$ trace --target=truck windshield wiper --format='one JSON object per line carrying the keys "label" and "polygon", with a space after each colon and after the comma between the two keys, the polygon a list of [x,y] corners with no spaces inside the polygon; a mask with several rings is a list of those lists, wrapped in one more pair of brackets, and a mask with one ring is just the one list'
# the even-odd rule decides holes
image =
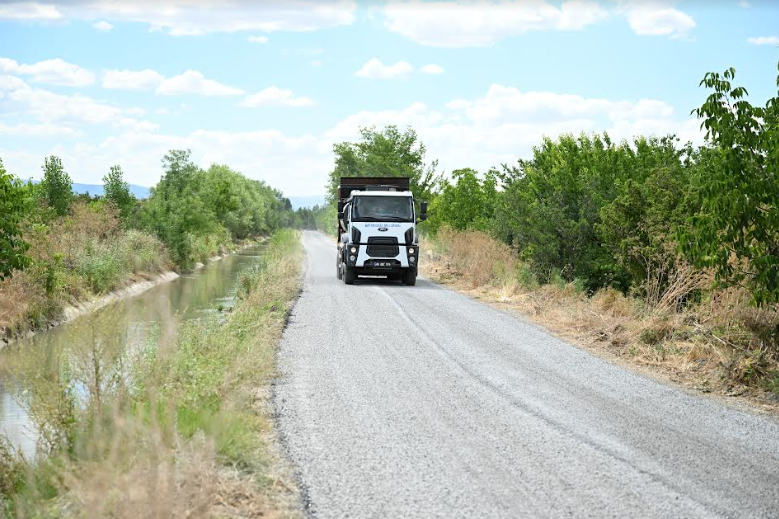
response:
{"label": "truck windshield wiper", "polygon": [[383,215],[379,217],[378,216],[377,220],[394,221],[405,221],[406,219],[407,218],[397,216]]}

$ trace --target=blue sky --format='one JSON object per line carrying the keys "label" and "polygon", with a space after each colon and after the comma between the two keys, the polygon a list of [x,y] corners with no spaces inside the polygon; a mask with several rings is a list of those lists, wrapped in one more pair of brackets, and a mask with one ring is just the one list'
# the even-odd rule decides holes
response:
{"label": "blue sky", "polygon": [[635,1],[627,0],[416,2],[315,2],[311,0],[252,2],[211,2],[207,0],[12,2],[0,1],[0,155],[8,170],[23,178],[38,177],[45,154],[60,154],[74,182],[97,183],[112,164],[121,164],[130,182],[150,186],[160,178],[160,158],[169,148],[190,148],[199,164],[226,163],[251,177],[262,179],[291,196],[320,195],[332,163],[332,143],[356,138],[360,126],[394,124],[414,127],[444,172],[461,167],[487,168],[528,156],[543,136],[607,130],[614,138],[675,133],[684,141],[702,142],[698,124],[688,115],[707,95],[698,85],[705,72],[733,67],[756,103],[775,95],[779,41],[779,8],[768,2]]}

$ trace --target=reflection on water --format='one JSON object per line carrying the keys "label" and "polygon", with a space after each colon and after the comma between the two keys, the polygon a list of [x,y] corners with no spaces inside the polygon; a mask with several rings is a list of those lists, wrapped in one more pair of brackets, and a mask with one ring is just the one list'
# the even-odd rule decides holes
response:
{"label": "reflection on water", "polygon": [[[232,308],[242,272],[258,263],[259,248],[252,247],[208,265],[195,272],[157,286],[137,296],[116,302],[98,311],[13,344],[14,353],[0,353],[0,368],[5,361],[6,370],[0,369],[0,432],[27,457],[35,455],[36,441],[46,441],[45,414],[54,412],[63,413],[76,401],[88,399],[99,405],[102,394],[117,390],[127,383],[125,372],[127,362],[150,344],[161,347],[171,344],[181,322]],[[52,395],[53,391],[62,391],[62,384],[58,377],[67,377],[73,395]],[[36,379],[36,384],[27,386],[31,372]],[[52,410],[52,400],[62,406]]]}

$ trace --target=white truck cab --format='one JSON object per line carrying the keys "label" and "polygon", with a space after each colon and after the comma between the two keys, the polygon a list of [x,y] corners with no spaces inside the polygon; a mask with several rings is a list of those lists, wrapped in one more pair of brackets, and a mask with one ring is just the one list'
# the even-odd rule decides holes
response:
{"label": "white truck cab", "polygon": [[[408,285],[414,285],[416,281],[419,257],[418,239],[416,230],[417,216],[413,195],[409,189],[409,179],[401,177],[358,177],[354,178],[342,178],[338,198],[338,224],[337,277],[347,284],[352,284],[359,275],[385,276],[390,279],[401,280]],[[418,221],[426,220],[426,203],[422,202]]]}

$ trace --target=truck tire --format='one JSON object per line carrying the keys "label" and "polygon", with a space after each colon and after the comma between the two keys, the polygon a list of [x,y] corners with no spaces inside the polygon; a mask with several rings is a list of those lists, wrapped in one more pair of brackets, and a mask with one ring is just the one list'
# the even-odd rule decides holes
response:
{"label": "truck tire", "polygon": [[344,267],[343,276],[343,280],[346,285],[352,285],[357,277],[356,272],[354,268]]}
{"label": "truck tire", "polygon": [[340,280],[342,279],[342,272],[341,268],[342,264],[340,260],[340,255],[337,255],[336,260],[336,271],[337,279]]}
{"label": "truck tire", "polygon": [[403,283],[409,286],[414,286],[416,283],[417,274],[416,271],[412,270],[408,270],[403,273]]}

